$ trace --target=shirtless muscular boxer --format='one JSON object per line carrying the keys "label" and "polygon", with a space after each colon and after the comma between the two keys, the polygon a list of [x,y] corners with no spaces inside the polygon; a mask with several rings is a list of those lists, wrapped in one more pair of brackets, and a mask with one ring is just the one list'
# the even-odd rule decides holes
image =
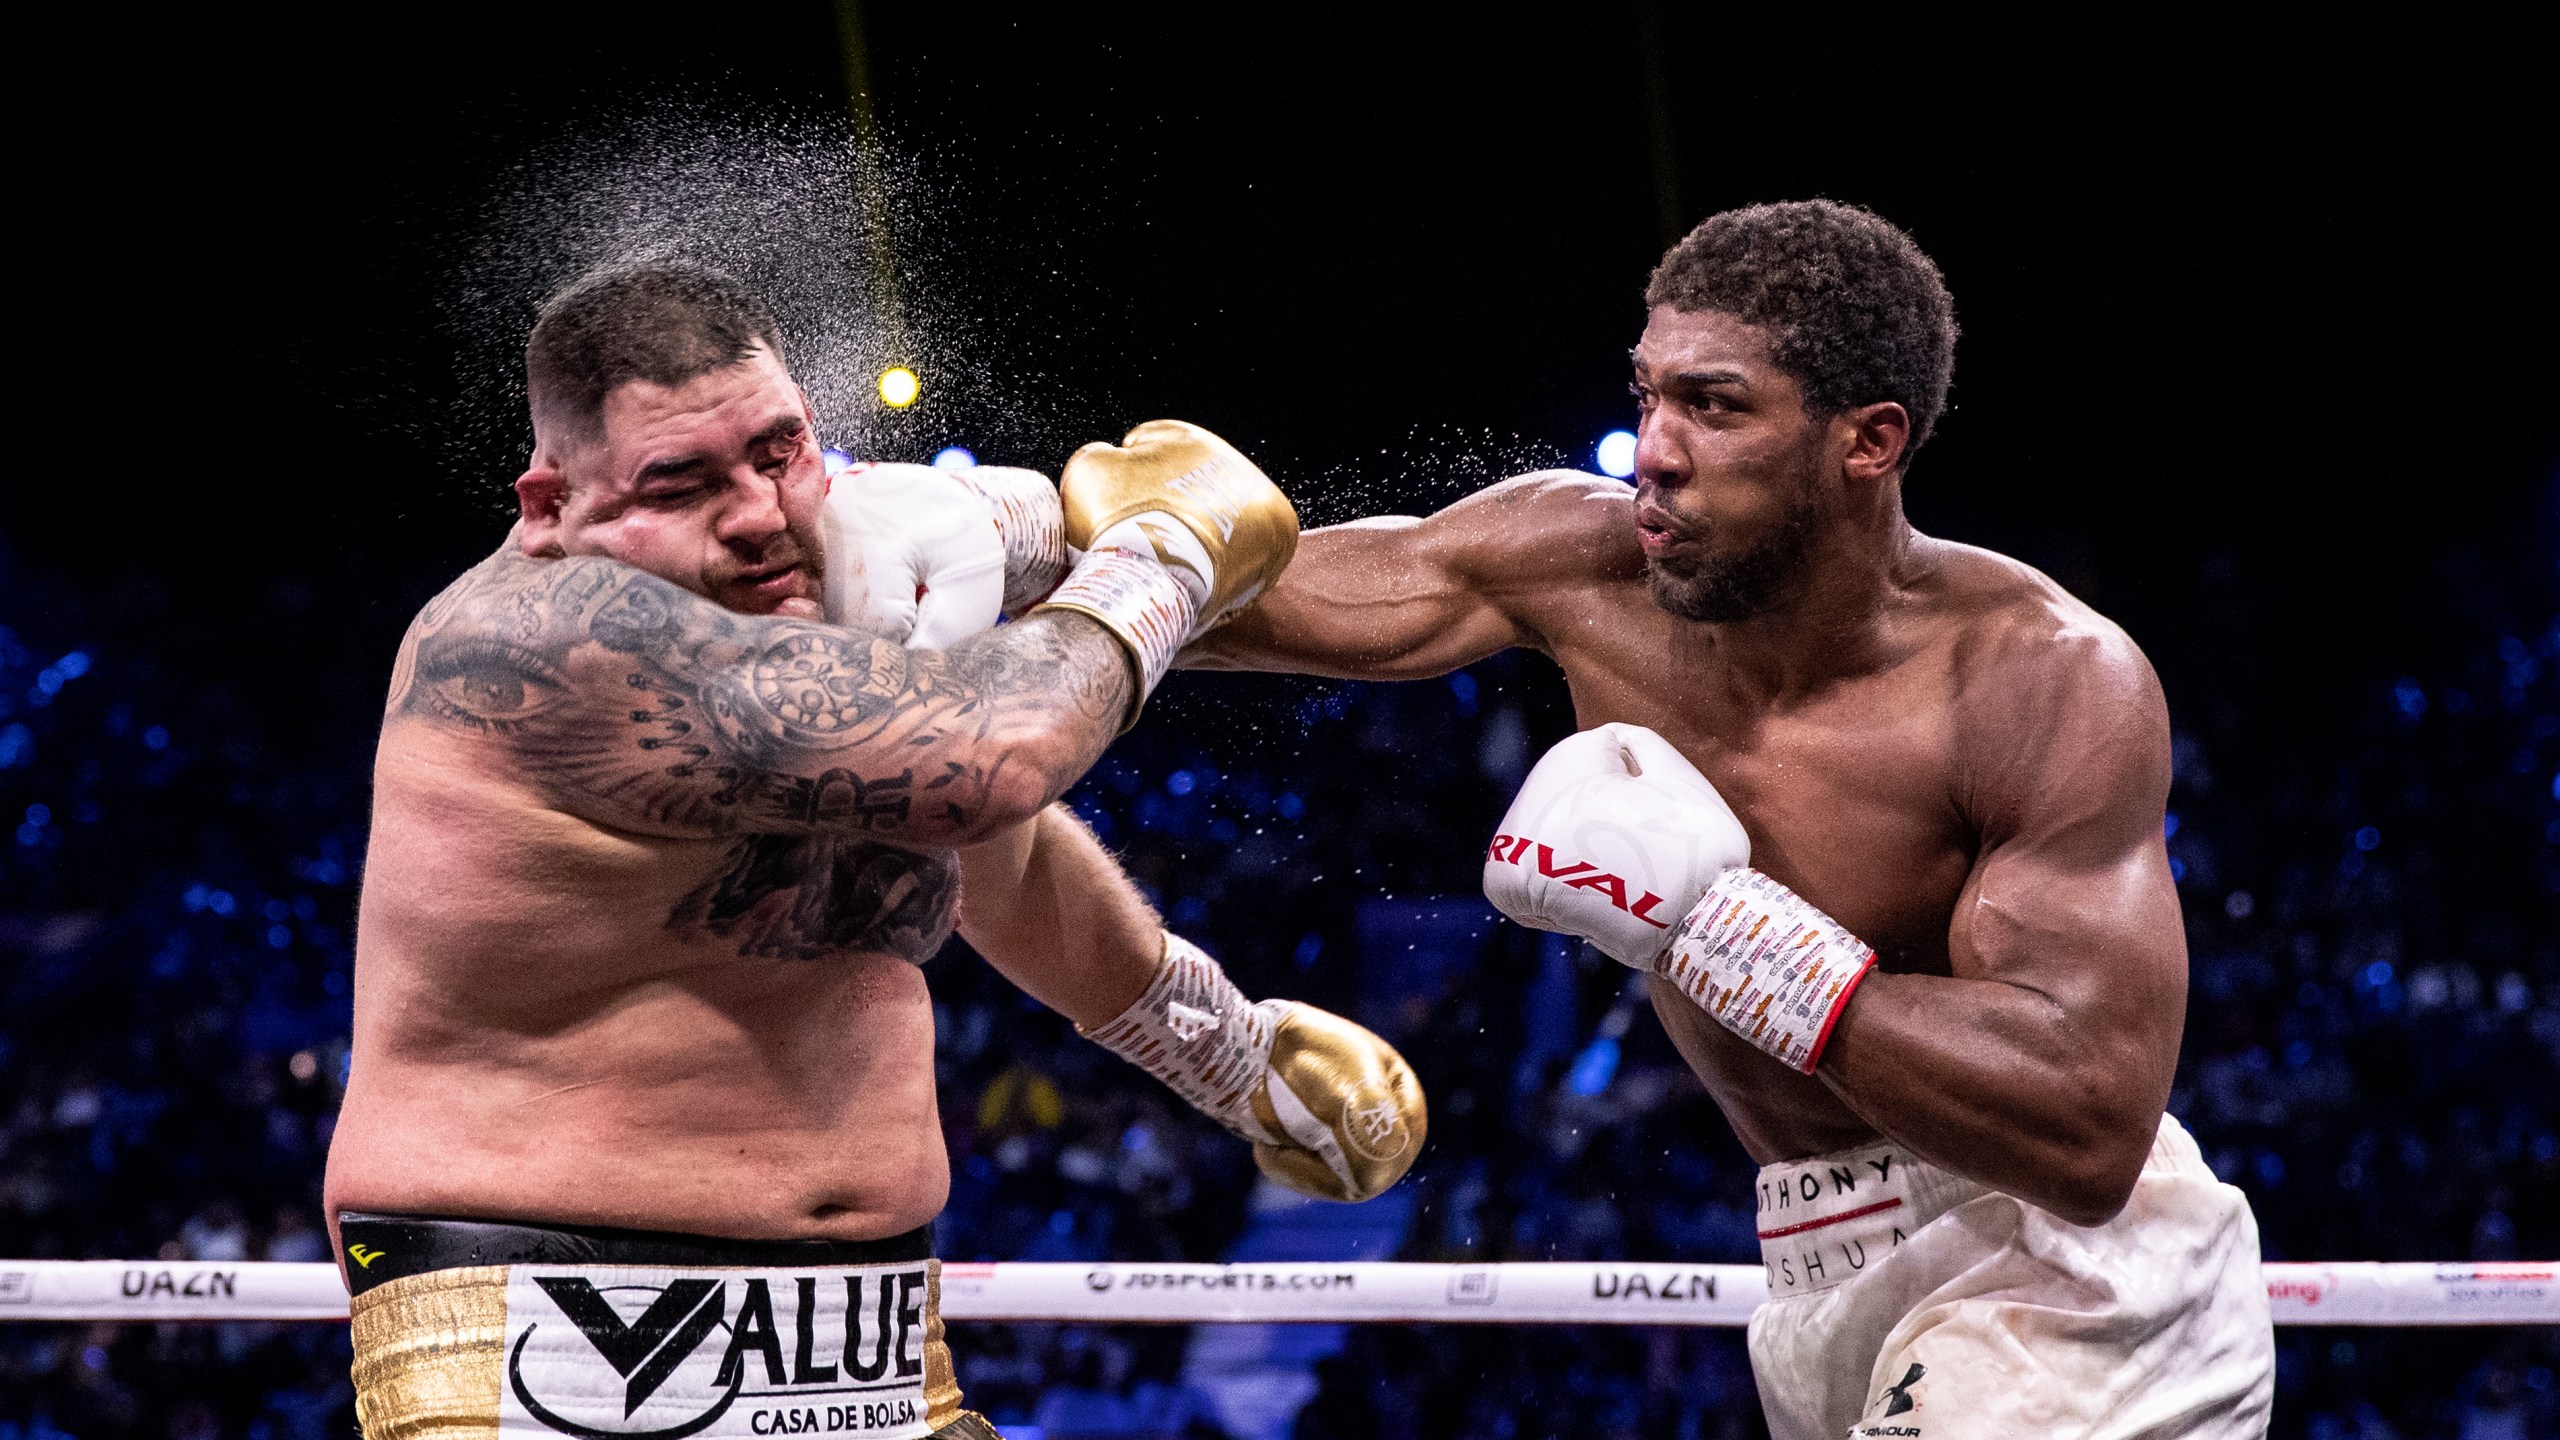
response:
{"label": "shirtless muscular boxer", "polygon": [[1572,472],[1519,476],[1423,519],[1382,518],[1311,532],[1274,592],[1194,653],[1199,663],[1383,680],[1437,675],[1512,645],[1541,649],[1564,670],[1583,731],[1540,762],[1487,852],[1487,893],[1516,920],[1581,936],[1650,975],[1657,1013],[1762,1170],[1757,1215],[1772,1297],[1749,1330],[1756,1377],[1776,1437],[2241,1436],[2264,1430],[2274,1358],[2253,1217],[2164,1110],[2183,1020],[2186,954],[2161,824],[2170,776],[2168,716],[2152,670],[2124,633],[2025,564],[1914,532],[1899,499],[1905,469],[1944,408],[1956,327],[1940,274],[1907,236],[1868,211],[1816,201],[1711,216],[1652,275],[1633,379],[1641,415],[1635,488]]}
{"label": "shirtless muscular boxer", "polygon": [[[527,350],[536,446],[510,542],[427,605],[400,646],[378,758],[373,832],[359,923],[353,1067],[326,1184],[352,1298],[358,1411],[369,1436],[993,1435],[960,1401],[940,1335],[927,1227],[949,1187],[934,1094],[932,1013],[920,968],[956,924],[1004,973],[1251,1141],[1266,1172],[1309,1193],[1356,1200],[1394,1182],[1421,1144],[1419,1094],[1394,1051],[1347,1021],[1285,1002],[1248,1003],[1205,954],[1162,930],[1126,878],[1055,799],[1126,725],[1177,649],[1258,592],[1289,560],[1297,524],[1284,496],[1216,436],[1170,421],[1077,452],[1054,490],[1028,471],[951,477],[913,467],[827,467],[766,307],[716,271],[660,263],[594,275],[547,303]],[[1000,600],[1028,613],[991,629]]]}

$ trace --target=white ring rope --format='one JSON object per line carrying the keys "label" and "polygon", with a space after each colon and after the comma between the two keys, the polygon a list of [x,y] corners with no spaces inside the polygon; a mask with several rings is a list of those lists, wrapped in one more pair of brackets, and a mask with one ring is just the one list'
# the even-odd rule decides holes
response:
{"label": "white ring rope", "polygon": [[[1071,1321],[1091,1323],[1462,1323],[1741,1326],[1766,1298],[1765,1273],[1757,1266],[1579,1262],[1447,1264],[1385,1262],[1197,1264],[947,1263],[942,1268],[942,1314],[953,1321]],[[325,1263],[0,1260],[0,1321],[94,1321],[345,1320],[349,1303],[336,1268]],[[2264,1265],[2274,1323],[2286,1325],[2432,1326],[2560,1324],[2560,1262],[2499,1264],[2332,1262]]]}

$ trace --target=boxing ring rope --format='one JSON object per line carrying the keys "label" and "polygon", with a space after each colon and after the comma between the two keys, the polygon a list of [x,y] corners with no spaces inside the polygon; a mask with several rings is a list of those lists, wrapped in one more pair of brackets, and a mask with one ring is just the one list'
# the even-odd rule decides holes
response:
{"label": "boxing ring rope", "polygon": [[[1195,1264],[951,1262],[942,1266],[942,1314],[953,1321],[1059,1321],[1119,1324],[1274,1323],[1433,1323],[1742,1326],[1767,1296],[1760,1266],[1574,1262],[1514,1262],[1476,1265],[1390,1262]],[[336,1268],[326,1263],[0,1260],[0,1321],[156,1322],[246,1320],[344,1321],[349,1303]],[[2560,1324],[2560,1262],[2465,1263],[2269,1263],[2263,1267],[2274,1321],[2280,1325],[2439,1326]]]}

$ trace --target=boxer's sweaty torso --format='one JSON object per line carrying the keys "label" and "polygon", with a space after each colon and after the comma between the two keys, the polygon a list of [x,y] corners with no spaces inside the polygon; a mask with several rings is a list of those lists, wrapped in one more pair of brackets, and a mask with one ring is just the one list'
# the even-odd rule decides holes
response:
{"label": "boxer's sweaty torso", "polygon": [[[1701,627],[1678,622],[1653,603],[1639,574],[1630,580],[1601,578],[1569,607],[1584,621],[1542,628],[1571,688],[1579,728],[1621,721],[1655,729],[1701,769],[1742,819],[1752,843],[1752,864],[1803,895],[1874,948],[1886,970],[1947,974],[1949,921],[1979,847],[1958,802],[1954,694],[1963,617],[1942,611],[1914,614],[1904,628],[1904,650],[1882,671],[1832,683],[1777,707],[1737,705]],[[1817,1079],[1792,1073],[1722,1026],[1658,976],[1654,1005],[1670,1037],[1716,1098],[1745,1146],[1762,1163],[1832,1151],[1874,1140],[1875,1132]]]}
{"label": "boxer's sweaty torso", "polygon": [[[950,856],[839,836],[771,835],[671,838],[600,825],[559,808],[511,747],[493,741],[536,696],[418,660],[419,634],[433,631],[447,592],[404,641],[378,757],[372,834],[359,922],[353,1069],[328,1168],[327,1208],[627,1227],[754,1239],[869,1239],[911,1230],[939,1211],[949,1182],[934,1102],[930,1003],[919,967],[950,931],[957,887]],[[492,566],[530,575],[533,562],[499,561],[456,584],[492,583]],[[635,724],[654,698],[634,690]]]}
{"label": "boxer's sweaty torso", "polygon": [[[1466,583],[1565,671],[1580,729],[1618,721],[1653,728],[1683,752],[1727,798],[1751,836],[1753,865],[1791,887],[1875,948],[1886,971],[1949,974],[1950,922],[1983,847],[1976,781],[2000,758],[2006,738],[2047,721],[2011,687],[1984,682],[2024,651],[2099,635],[2122,640],[2110,625],[2032,569],[1988,552],[1915,536],[1916,566],[1858,656],[1807,684],[1770,686],[1767,676],[1736,676],[1713,629],[1668,615],[1649,594],[1624,485],[1561,473],[1521,479],[1477,496],[1463,542],[1483,569]],[[1657,977],[1656,1011],[1755,1159],[1765,1164],[1856,1147],[1878,1135],[1820,1080],[1791,1071],[1733,1035]],[[1440,582],[1389,575],[1353,602],[1334,599],[1325,582],[1339,575],[1322,530],[1303,542],[1297,565],[1315,580],[1284,576],[1267,609],[1211,639],[1204,663],[1387,678],[1418,662],[1339,648],[1360,631],[1360,604],[1396,605],[1401,590]]]}

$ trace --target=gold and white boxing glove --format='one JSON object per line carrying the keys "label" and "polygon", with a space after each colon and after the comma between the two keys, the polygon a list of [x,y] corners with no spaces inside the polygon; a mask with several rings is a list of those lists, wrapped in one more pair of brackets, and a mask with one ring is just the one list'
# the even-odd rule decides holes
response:
{"label": "gold and white boxing glove", "polygon": [[1082,1033],[1163,1081],[1187,1102],[1253,1145],[1257,1165],[1273,1182],[1313,1198],[1355,1203],[1379,1195],[1407,1173],[1426,1139],[1427,1111],[1420,1083],[1401,1055],[1378,1036],[1351,1021],[1314,1007],[1285,1000],[1248,1001],[1209,955],[1168,930],[1163,958],[1146,992],[1114,1021]]}
{"label": "gold and white boxing glove", "polygon": [[1293,557],[1298,535],[1297,515],[1286,496],[1243,455],[1208,430],[1185,422],[1158,419],[1131,430],[1120,445],[1089,443],[1068,460],[1059,481],[1066,545],[1081,558],[1043,607],[1076,610],[1103,623],[1127,648],[1138,684],[1128,723],[1171,665],[1175,652],[1258,597]]}

